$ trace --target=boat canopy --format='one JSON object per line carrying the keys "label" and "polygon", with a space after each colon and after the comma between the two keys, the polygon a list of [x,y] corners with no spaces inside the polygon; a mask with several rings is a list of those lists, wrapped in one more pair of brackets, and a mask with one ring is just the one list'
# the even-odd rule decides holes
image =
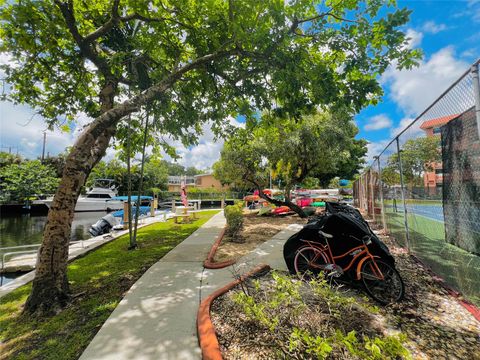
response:
{"label": "boat canopy", "polygon": [[[124,201],[128,201],[128,196],[114,196],[116,197],[112,197],[110,200]],[[140,196],[140,200],[153,200],[153,197],[151,196]],[[138,198],[138,196],[134,195],[131,196],[131,201],[133,202],[137,200]]]}

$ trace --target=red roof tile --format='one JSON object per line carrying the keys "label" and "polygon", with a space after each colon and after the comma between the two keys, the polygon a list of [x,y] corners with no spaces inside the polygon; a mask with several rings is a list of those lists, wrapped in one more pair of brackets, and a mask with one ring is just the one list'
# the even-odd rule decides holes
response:
{"label": "red roof tile", "polygon": [[453,114],[455,115],[450,115],[438,118],[425,121],[420,127],[420,128],[425,130],[426,129],[441,126],[447,123],[453,119],[461,115],[459,114]]}

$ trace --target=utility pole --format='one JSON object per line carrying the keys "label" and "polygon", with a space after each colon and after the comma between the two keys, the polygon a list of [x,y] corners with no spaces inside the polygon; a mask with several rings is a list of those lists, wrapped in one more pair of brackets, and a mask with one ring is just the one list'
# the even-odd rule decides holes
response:
{"label": "utility pole", "polygon": [[44,160],[45,151],[46,139],[46,131],[44,131],[43,134],[43,141],[42,154],[41,161],[43,164]]}

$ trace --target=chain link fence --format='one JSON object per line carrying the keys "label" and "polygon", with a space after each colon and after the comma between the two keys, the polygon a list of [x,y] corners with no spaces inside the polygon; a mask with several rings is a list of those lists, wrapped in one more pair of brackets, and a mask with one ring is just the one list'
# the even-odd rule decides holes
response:
{"label": "chain link fence", "polygon": [[432,104],[406,128],[390,142],[354,184],[354,202],[357,207],[384,228],[386,232],[396,238],[397,242],[427,265],[449,285],[480,307],[480,98],[478,74],[480,59]]}

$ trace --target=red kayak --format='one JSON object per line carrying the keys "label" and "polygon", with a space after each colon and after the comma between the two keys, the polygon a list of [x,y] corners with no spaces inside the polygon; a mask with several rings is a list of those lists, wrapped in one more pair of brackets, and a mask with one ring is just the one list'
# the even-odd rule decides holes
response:
{"label": "red kayak", "polygon": [[275,214],[280,214],[287,213],[293,211],[287,206],[281,206],[272,210],[272,213]]}

